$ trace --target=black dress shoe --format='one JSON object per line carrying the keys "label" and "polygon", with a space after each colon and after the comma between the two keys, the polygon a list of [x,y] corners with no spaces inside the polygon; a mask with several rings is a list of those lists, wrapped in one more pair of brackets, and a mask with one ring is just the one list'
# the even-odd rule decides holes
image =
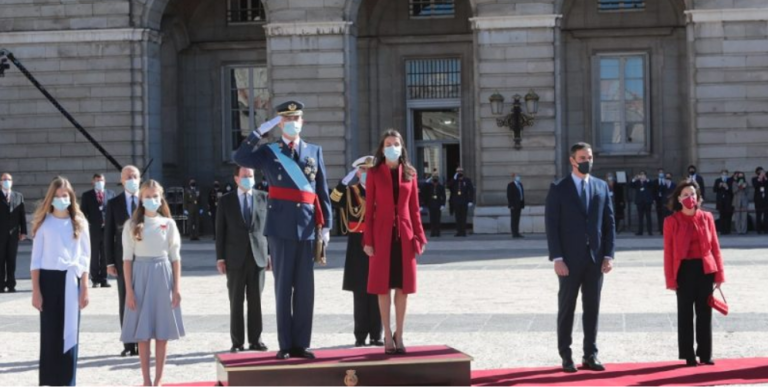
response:
{"label": "black dress shoe", "polygon": [[277,352],[276,357],[279,360],[285,360],[290,358],[290,352],[286,350],[281,350]]}
{"label": "black dress shoe", "polygon": [[593,357],[583,358],[582,361],[582,369],[585,369],[595,371],[605,371],[605,368],[602,363],[598,360],[596,356],[591,356]]}
{"label": "black dress shoe", "polygon": [[705,360],[701,359],[700,362],[701,364],[710,365],[715,365],[715,364],[714,360],[710,359],[709,360]]}
{"label": "black dress shoe", "polygon": [[16,287],[9,287],[7,292],[10,293],[15,293],[17,292],[15,288]]}
{"label": "black dress shoe", "polygon": [[97,288],[102,284],[97,282],[92,282],[92,288]]}
{"label": "black dress shoe", "polygon": [[380,339],[377,339],[373,340],[373,339],[369,341],[369,346],[373,346],[380,347],[384,346],[384,342]]}
{"label": "black dress shoe", "polygon": [[105,281],[101,283],[100,282],[100,286],[103,288],[109,288],[113,287],[111,285],[108,281]]}
{"label": "black dress shoe", "polygon": [[578,372],[578,369],[577,369],[575,364],[572,359],[568,358],[570,359],[564,359],[562,363],[562,366],[563,372],[568,373],[574,373]]}
{"label": "black dress shoe", "polygon": [[125,357],[129,355],[130,355],[131,351],[131,350],[128,349],[124,349],[120,354],[121,357]]}
{"label": "black dress shoe", "polygon": [[636,236],[642,236],[642,233],[635,233]]}
{"label": "black dress shoe", "polygon": [[698,366],[698,364],[696,360],[696,358],[690,358],[686,359],[686,367],[694,367]]}
{"label": "black dress shoe", "polygon": [[253,344],[250,345],[248,349],[252,351],[267,351],[268,349],[266,345],[263,342],[259,341],[257,343]]}
{"label": "black dress shoe", "polygon": [[526,237],[520,234],[516,234],[518,235],[513,235],[513,238],[524,238]]}
{"label": "black dress shoe", "polygon": [[130,350],[130,356],[139,356],[139,354],[138,347],[137,347]]}
{"label": "black dress shoe", "polygon": [[240,351],[244,351],[245,350],[243,346],[232,346],[230,349],[230,353],[236,353]]}
{"label": "black dress shoe", "polygon": [[5,293],[5,289],[4,287],[0,287],[0,293]]}
{"label": "black dress shoe", "polygon": [[354,346],[355,347],[362,347],[366,346],[366,345],[365,341],[357,340],[356,339]]}
{"label": "black dress shoe", "polygon": [[293,357],[309,359],[314,359],[316,358],[313,352],[310,351],[306,349],[301,348],[297,348],[290,351],[290,356]]}

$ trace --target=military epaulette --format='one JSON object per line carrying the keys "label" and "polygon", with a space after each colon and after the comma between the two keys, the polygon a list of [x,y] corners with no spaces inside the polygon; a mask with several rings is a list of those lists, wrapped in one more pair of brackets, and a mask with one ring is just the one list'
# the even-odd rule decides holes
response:
{"label": "military epaulette", "polygon": [[339,202],[342,199],[343,193],[339,192],[336,188],[334,188],[330,196],[331,200],[335,202]]}

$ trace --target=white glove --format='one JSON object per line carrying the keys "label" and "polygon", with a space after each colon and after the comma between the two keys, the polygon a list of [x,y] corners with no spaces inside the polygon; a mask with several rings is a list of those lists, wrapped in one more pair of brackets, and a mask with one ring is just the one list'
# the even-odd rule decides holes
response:
{"label": "white glove", "polygon": [[468,205],[468,207],[473,207],[473,203],[471,202],[469,202]]}
{"label": "white glove", "polygon": [[266,122],[262,123],[259,127],[255,132],[260,136],[262,136],[266,133],[273,129],[276,126],[282,121],[282,116],[276,116],[276,117]]}
{"label": "white glove", "polygon": [[189,214],[187,210],[184,210],[184,215],[188,215]]}
{"label": "white glove", "polygon": [[342,179],[341,183],[345,185],[348,185],[351,180],[355,177],[358,170],[358,168],[354,168]]}
{"label": "white glove", "polygon": [[322,238],[326,245],[326,247],[329,243],[330,239],[330,228],[323,228],[322,233]]}
{"label": "white glove", "polygon": [[424,211],[424,207],[420,207],[420,212],[423,212]]}
{"label": "white glove", "polygon": [[445,209],[445,206],[441,206],[440,209],[441,211]]}

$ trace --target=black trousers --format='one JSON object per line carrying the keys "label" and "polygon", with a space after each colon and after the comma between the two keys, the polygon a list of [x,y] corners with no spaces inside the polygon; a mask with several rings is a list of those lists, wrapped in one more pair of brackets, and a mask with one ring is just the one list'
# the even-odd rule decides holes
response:
{"label": "black trousers", "polygon": [[644,220],[647,224],[647,232],[650,236],[652,233],[651,210],[651,204],[636,204],[637,209],[638,213],[639,223],[638,234],[642,234],[644,227]]}
{"label": "black trousers", "polygon": [[660,200],[656,200],[656,210],[658,226],[658,232],[663,234],[664,221],[668,214],[668,210],[665,203]]}
{"label": "black trousers", "polygon": [[768,209],[762,208],[756,208],[756,220],[755,227],[758,233],[762,233],[768,230],[768,225],[766,221],[768,221]]}
{"label": "black trousers", "polygon": [[583,356],[587,358],[599,354],[596,342],[598,329],[598,322],[603,276],[601,267],[602,261],[592,262],[569,265],[569,275],[565,277],[559,277],[558,308],[557,329],[559,354],[564,359],[572,359],[572,353],[571,348],[574,317],[579,292],[581,288],[582,296],[582,322],[584,335],[583,346]]}
{"label": "black trousers", "polygon": [[511,232],[513,236],[517,236],[520,235],[519,230],[519,226],[521,214],[522,209],[518,208],[513,208],[515,209],[510,209],[511,215]]}
{"label": "black trousers", "polygon": [[466,235],[467,216],[468,210],[468,204],[459,204],[455,206],[455,215],[456,219],[457,235],[464,236]]}
{"label": "black trousers", "polygon": [[719,212],[720,214],[719,220],[720,232],[723,234],[730,234],[732,227],[733,210],[732,208],[726,209]]}
{"label": "black trousers", "polygon": [[[702,360],[710,360],[712,356],[712,309],[708,304],[708,297],[712,294],[714,279],[714,274],[704,274],[702,260],[698,259],[683,260],[679,269],[677,278],[678,286],[677,292],[678,342],[680,359],[693,359],[696,355]],[[695,314],[695,336],[698,347],[694,353],[694,312]]]}
{"label": "black trousers", "polygon": [[19,242],[19,233],[13,233],[11,234],[5,233],[0,234],[0,288],[6,287],[10,289],[15,288],[17,283],[15,275],[17,259],[17,255]]}
{"label": "black trousers", "polygon": [[364,342],[369,336],[371,340],[381,340],[382,336],[382,326],[378,302],[378,295],[373,295],[366,292],[353,291],[354,305],[354,334],[357,341]]}
{"label": "black trousers", "polygon": [[217,207],[216,209],[215,207],[210,209],[211,223],[211,229],[213,233],[213,238],[215,241],[216,237],[216,232],[215,223],[217,211]]}
{"label": "black trousers", "polygon": [[429,210],[430,227],[431,231],[431,236],[434,237],[440,236],[441,222],[441,210],[439,206],[437,207],[430,207]]}
{"label": "black trousers", "polygon": [[244,304],[247,300],[247,331],[249,344],[258,344],[263,328],[261,301],[261,296],[265,282],[265,268],[258,267],[252,257],[251,249],[249,247],[249,256],[242,268],[227,270],[227,287],[229,292],[230,310],[230,330],[232,346],[237,347],[243,346],[245,342],[244,311]]}
{"label": "black trousers", "polygon": [[[119,313],[120,325],[122,329],[125,308],[126,288],[123,269],[122,264],[118,264],[116,267],[118,275],[117,278],[118,291],[119,303]],[[137,350],[137,344],[135,343],[124,343],[124,350]]]}
{"label": "black trousers", "polygon": [[90,234],[91,253],[90,270],[90,274],[91,281],[95,284],[103,283],[107,281],[106,262],[103,234],[103,228],[97,228],[95,229],[91,229]]}
{"label": "black trousers", "polygon": [[65,308],[74,308],[79,310],[79,306],[65,306],[66,271],[46,270],[40,270],[39,283],[43,301],[43,309],[40,315],[40,349],[39,386],[76,386],[76,373],[78,353],[78,344],[64,354],[64,336]]}

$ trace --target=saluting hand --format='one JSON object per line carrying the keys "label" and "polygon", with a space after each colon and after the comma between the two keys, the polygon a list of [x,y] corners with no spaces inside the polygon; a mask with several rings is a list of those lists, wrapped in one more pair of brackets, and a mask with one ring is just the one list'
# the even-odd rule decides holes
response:
{"label": "saluting hand", "polygon": [[370,257],[374,255],[374,250],[372,246],[370,246],[366,245],[365,247],[364,245],[364,252]]}

